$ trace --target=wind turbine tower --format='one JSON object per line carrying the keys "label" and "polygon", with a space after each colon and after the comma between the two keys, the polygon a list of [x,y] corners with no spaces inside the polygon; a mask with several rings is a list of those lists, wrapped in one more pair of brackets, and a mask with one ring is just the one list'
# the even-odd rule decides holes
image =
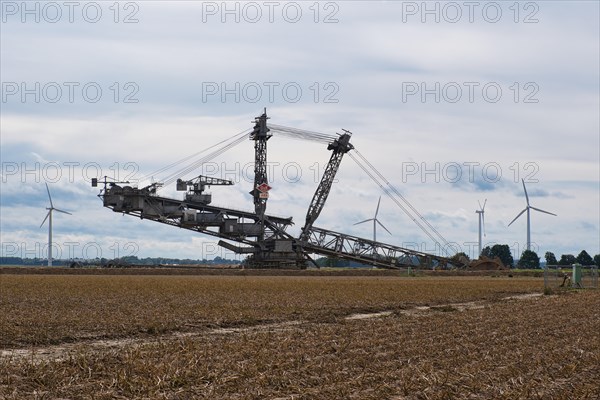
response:
{"label": "wind turbine tower", "polygon": [[519,218],[523,213],[527,212],[527,250],[531,250],[531,237],[530,232],[531,234],[530,210],[532,209],[537,211],[555,216],[557,216],[556,214],[534,207],[530,205],[528,194],[525,185],[523,178],[522,180],[523,187],[526,199],[526,208],[521,211],[508,225],[509,226]]}
{"label": "wind turbine tower", "polygon": [[482,227],[483,229],[483,234],[485,237],[485,226],[484,211],[487,200],[488,199],[484,199],[483,207],[479,201],[479,205],[480,209],[475,211],[478,215],[479,219],[479,226],[478,237],[479,251],[478,256],[481,256],[482,250]]}
{"label": "wind turbine tower", "polygon": [[53,211],[64,213],[69,215],[73,215],[71,213],[58,209],[54,207],[47,183],[46,184],[47,191],[49,198],[50,204],[50,208],[45,208],[49,211],[40,226],[40,229],[48,219],[49,232],[48,235],[48,267],[52,266],[52,215]]}

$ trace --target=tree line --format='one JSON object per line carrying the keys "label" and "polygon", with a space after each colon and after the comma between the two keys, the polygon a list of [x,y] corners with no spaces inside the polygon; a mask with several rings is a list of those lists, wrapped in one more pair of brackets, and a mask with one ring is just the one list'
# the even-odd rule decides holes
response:
{"label": "tree line", "polygon": [[[562,254],[558,260],[554,253],[549,251],[544,255],[546,265],[570,266],[574,264],[580,264],[584,266],[590,266],[594,265],[600,267],[600,254],[596,254],[593,258],[587,251],[583,250],[576,256],[572,254]],[[493,259],[498,257],[505,266],[515,267],[515,263],[509,245],[505,245],[497,244],[492,246],[488,246],[483,249],[481,255]],[[531,250],[524,250],[516,264],[516,267],[527,269],[531,269],[540,268],[540,258],[537,253]],[[468,259],[467,254],[460,252],[451,258],[458,260],[463,257]]]}
{"label": "tree line", "polygon": [[[104,266],[116,261],[120,263],[134,265],[196,265],[219,264],[240,264],[242,261],[222,258],[218,256],[211,260],[203,259],[183,259],[171,258],[151,257],[139,258],[136,256],[127,256],[116,259],[101,258],[81,260],[53,260],[53,266],[69,266],[75,261],[79,261],[81,264],[96,265]],[[41,258],[2,257],[0,257],[0,265],[44,266],[47,264],[47,259]]]}

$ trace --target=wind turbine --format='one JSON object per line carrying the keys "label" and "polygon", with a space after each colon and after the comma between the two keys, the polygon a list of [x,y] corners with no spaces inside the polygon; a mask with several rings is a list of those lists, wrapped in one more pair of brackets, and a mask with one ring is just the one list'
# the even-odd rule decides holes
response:
{"label": "wind turbine", "polygon": [[555,216],[557,216],[556,214],[534,207],[530,206],[528,194],[526,190],[525,184],[523,178],[522,180],[523,186],[527,204],[526,208],[521,211],[508,225],[509,226],[520,217],[523,213],[527,212],[527,250],[530,250],[531,246],[530,229],[530,208],[537,211]]}
{"label": "wind turbine", "polygon": [[480,201],[478,201],[480,209],[475,211],[479,216],[479,236],[478,234],[479,242],[478,240],[479,246],[479,256],[481,256],[482,250],[482,226],[483,228],[483,234],[485,237],[485,226],[484,211],[487,200],[488,199],[485,199],[482,207]]}
{"label": "wind turbine", "polygon": [[50,208],[46,208],[48,212],[41,225],[40,224],[40,229],[48,219],[49,223],[48,244],[48,266],[52,266],[52,215],[53,211],[56,211],[70,215],[72,215],[71,213],[55,208],[53,205],[51,197],[47,183],[46,182],[46,186],[49,198],[50,204]]}
{"label": "wind turbine", "polygon": [[384,228],[391,236],[391,233],[377,218],[378,213],[380,205],[381,197],[380,195],[376,210],[375,215],[373,218],[358,222],[353,225],[356,225],[361,224],[365,222],[373,221],[373,241],[376,242],[376,227],[378,223],[382,228]]}

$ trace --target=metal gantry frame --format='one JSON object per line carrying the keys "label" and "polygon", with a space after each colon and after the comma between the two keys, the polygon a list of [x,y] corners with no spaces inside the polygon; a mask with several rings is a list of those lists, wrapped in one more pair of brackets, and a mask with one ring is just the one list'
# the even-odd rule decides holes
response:
{"label": "metal gantry frame", "polygon": [[103,201],[103,205],[117,212],[134,216],[220,238],[219,245],[238,254],[248,254],[246,265],[252,268],[305,268],[311,260],[311,253],[349,260],[384,268],[430,267],[446,267],[449,259],[442,257],[315,227],[315,223],[324,207],[344,155],[355,148],[350,142],[352,132],[346,131],[336,137],[329,137],[323,134],[276,126],[280,130],[288,134],[300,133],[328,143],[327,149],[333,152],[308,208],[304,225],[297,239],[285,231],[293,223],[292,219],[268,215],[266,211],[268,196],[267,155],[267,142],[272,136],[267,122],[268,118],[266,111],[254,120],[254,127],[248,137],[255,142],[254,184],[250,193],[253,197],[254,213],[213,205],[211,195],[203,193],[204,187],[212,185],[231,185],[231,181],[202,176],[186,181],[181,179],[177,180],[177,190],[186,191],[185,199],[181,200],[156,195],[158,189],[161,185],[156,183],[142,188],[129,187],[127,182],[111,182],[105,177],[103,181],[93,180],[91,185],[104,184],[99,196]]}

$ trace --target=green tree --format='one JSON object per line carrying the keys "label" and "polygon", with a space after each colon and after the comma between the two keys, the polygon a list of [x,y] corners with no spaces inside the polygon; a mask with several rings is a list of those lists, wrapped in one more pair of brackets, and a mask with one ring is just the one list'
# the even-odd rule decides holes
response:
{"label": "green tree", "polygon": [[595,264],[591,256],[584,250],[582,250],[576,258],[577,263],[586,266]]}
{"label": "green tree", "polygon": [[528,250],[524,250],[518,262],[518,266],[522,268],[530,269],[539,268],[540,262],[540,258],[534,251]]}
{"label": "green tree", "polygon": [[325,263],[325,267],[334,268],[334,267],[338,267],[340,266],[339,263],[340,260],[338,258],[330,256],[327,256],[324,265]]}
{"label": "green tree", "polygon": [[454,265],[458,266],[463,264],[463,261],[469,262],[470,260],[469,256],[465,253],[463,252],[459,252],[450,258],[451,263]]}
{"label": "green tree", "polygon": [[575,256],[571,254],[563,254],[562,256],[561,254],[561,258],[558,263],[560,265],[562,265],[569,266],[576,263],[577,261]]}
{"label": "green tree", "polygon": [[482,250],[482,256],[484,256],[492,259],[496,257],[500,258],[500,259],[505,266],[513,266],[514,261],[509,247],[508,245],[504,245],[496,244],[491,247],[487,246]]}
{"label": "green tree", "polygon": [[558,262],[553,252],[546,252],[545,255],[546,265],[557,265],[558,263]]}
{"label": "green tree", "polygon": [[489,258],[493,258],[492,255],[491,247],[489,246],[487,246],[482,249],[481,256],[483,256]]}
{"label": "green tree", "polygon": [[600,254],[596,254],[598,255],[595,255],[593,259],[596,266],[600,267]]}
{"label": "green tree", "polygon": [[321,257],[316,259],[315,261],[318,266],[321,267],[333,268],[338,267],[344,267],[348,266],[348,262],[345,260],[340,259],[332,256],[328,256],[324,257]]}
{"label": "green tree", "polygon": [[125,256],[119,259],[123,262],[129,264],[139,264],[139,260],[137,256]]}
{"label": "green tree", "polygon": [[510,248],[508,245],[501,245],[497,244],[492,247],[492,251],[498,256],[503,263],[504,265],[512,267],[514,265],[514,261],[511,253]]}

